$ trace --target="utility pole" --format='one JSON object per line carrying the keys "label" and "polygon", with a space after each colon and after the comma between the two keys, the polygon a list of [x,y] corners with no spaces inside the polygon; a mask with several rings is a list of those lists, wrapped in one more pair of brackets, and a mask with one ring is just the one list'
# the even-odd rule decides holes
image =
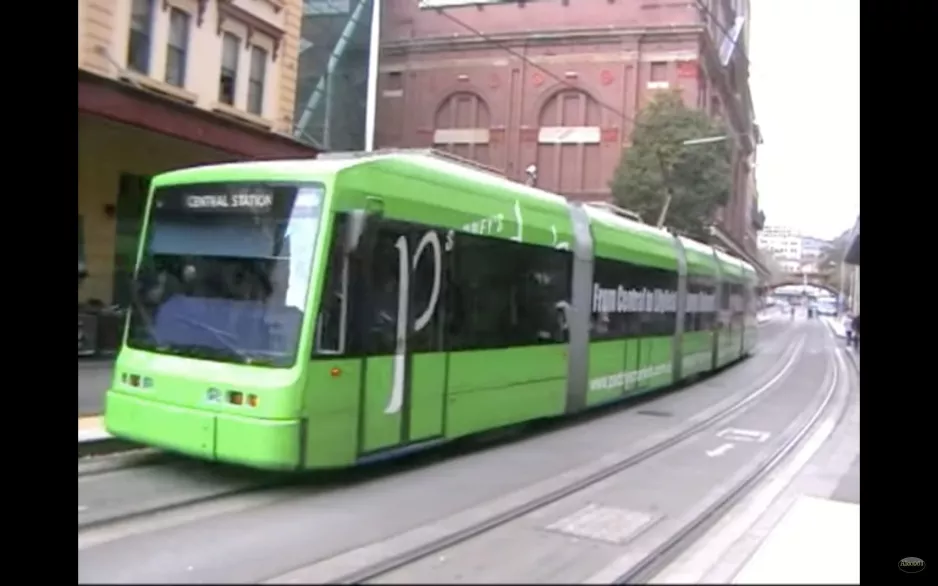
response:
{"label": "utility pole", "polygon": [[[673,191],[671,187],[669,168],[664,162],[664,158],[660,149],[656,149],[655,153],[661,170],[665,193],[665,197],[663,205],[655,227],[663,228],[671,204],[673,200]],[[680,142],[678,146],[683,147],[701,145],[726,141],[728,137],[724,135],[685,140]]]}
{"label": "utility pole", "polygon": [[673,199],[673,193],[670,184],[670,175],[663,159],[660,149],[656,151],[656,156],[660,167],[665,193],[665,197],[663,205],[656,224],[656,228],[662,228],[664,224],[670,206]]}

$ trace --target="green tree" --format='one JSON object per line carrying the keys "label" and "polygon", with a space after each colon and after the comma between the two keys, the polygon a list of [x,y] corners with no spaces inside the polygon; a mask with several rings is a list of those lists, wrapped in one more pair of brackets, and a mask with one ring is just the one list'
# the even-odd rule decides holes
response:
{"label": "green tree", "polygon": [[730,140],[694,145],[682,145],[684,141],[716,136],[728,136],[728,131],[722,123],[707,116],[704,112],[686,107],[679,93],[674,91],[660,93],[637,117],[631,147],[624,151],[610,186],[617,205],[639,214],[645,222],[653,223],[657,221],[670,192],[671,199],[665,220],[666,225],[695,238],[708,238],[710,225],[717,209],[728,201],[732,187],[730,159]]}

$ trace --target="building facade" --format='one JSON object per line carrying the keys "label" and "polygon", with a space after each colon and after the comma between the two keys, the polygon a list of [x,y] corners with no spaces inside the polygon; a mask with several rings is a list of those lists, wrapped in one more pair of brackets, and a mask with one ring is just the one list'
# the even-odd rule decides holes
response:
{"label": "building facade", "polygon": [[106,304],[126,304],[149,179],[158,172],[197,164],[257,158],[314,157],[318,151],[292,138],[302,0],[79,0],[78,29],[78,168],[79,261],[87,266],[88,276],[79,287],[79,302],[94,298]]}
{"label": "building facade", "polygon": [[371,24],[374,5],[373,0],[304,0],[295,106],[294,137],[326,150],[364,150],[368,144],[366,137],[367,121],[370,111],[368,107],[368,87],[371,50]]}
{"label": "building facade", "polygon": [[832,245],[829,241],[805,235],[798,230],[786,226],[768,225],[760,232],[758,238],[758,243],[760,250],[772,255],[783,270],[788,273],[817,273],[820,269],[819,264]]}
{"label": "building facade", "polygon": [[789,227],[768,225],[758,235],[758,247],[770,253],[780,261],[790,261],[801,262],[804,255],[804,237],[799,231]]}
{"label": "building facade", "polygon": [[825,240],[808,236],[805,236],[802,240],[801,244],[802,252],[802,258],[808,261],[815,262],[821,259],[831,246],[830,242]]}
{"label": "building facade", "polygon": [[[375,145],[442,148],[493,167],[516,180],[526,180],[526,169],[535,165],[538,185],[576,200],[611,199],[609,183],[624,148],[628,147],[634,119],[658,90],[680,89],[687,104],[724,118],[733,131],[733,194],[728,205],[719,214],[715,235],[720,244],[758,265],[757,235],[762,219],[758,206],[753,169],[759,134],[748,84],[748,1],[714,0],[681,3],[635,2],[619,0],[544,0],[527,2],[486,0],[386,0],[383,4]],[[737,32],[737,50],[723,44],[731,31]]]}

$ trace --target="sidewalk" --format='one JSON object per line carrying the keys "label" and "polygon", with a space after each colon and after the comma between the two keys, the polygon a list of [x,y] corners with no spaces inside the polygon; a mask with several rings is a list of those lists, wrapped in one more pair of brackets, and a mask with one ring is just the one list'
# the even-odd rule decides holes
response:
{"label": "sidewalk", "polygon": [[[685,553],[654,579],[662,584],[859,584],[860,553],[859,548],[860,458],[859,440],[860,420],[860,399],[858,386],[856,392],[835,401],[844,401],[844,411],[838,417],[836,408],[770,476],[723,517]],[[858,377],[849,382],[859,386]]]}
{"label": "sidewalk", "polygon": [[78,416],[89,416],[98,415],[103,412],[104,400],[104,395],[110,383],[113,369],[113,361],[78,361]]}
{"label": "sidewalk", "polygon": [[836,337],[841,338],[845,338],[845,327],[841,318],[839,318],[828,316],[821,316],[821,320],[830,328]]}
{"label": "sidewalk", "polygon": [[737,584],[860,584],[860,505],[809,496],[800,496],[791,506],[732,581]]}
{"label": "sidewalk", "polygon": [[[845,327],[841,319],[828,316],[822,316],[821,318],[837,338],[845,339],[846,337]],[[848,345],[846,348],[848,357],[850,358],[858,369],[860,368],[860,353],[853,345]]]}
{"label": "sidewalk", "polygon": [[99,416],[94,416],[90,417],[78,417],[78,443],[90,442],[110,438],[111,436],[104,430],[103,417]]}

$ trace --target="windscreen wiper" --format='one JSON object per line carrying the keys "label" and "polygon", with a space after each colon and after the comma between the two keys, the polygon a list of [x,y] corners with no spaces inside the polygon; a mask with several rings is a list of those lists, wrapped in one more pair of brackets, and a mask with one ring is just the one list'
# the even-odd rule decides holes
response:
{"label": "windscreen wiper", "polygon": [[235,354],[246,363],[251,362],[251,357],[243,350],[235,345],[230,340],[236,339],[234,335],[229,332],[215,328],[203,322],[183,316],[177,316],[178,319],[203,330],[211,334],[227,349]]}

